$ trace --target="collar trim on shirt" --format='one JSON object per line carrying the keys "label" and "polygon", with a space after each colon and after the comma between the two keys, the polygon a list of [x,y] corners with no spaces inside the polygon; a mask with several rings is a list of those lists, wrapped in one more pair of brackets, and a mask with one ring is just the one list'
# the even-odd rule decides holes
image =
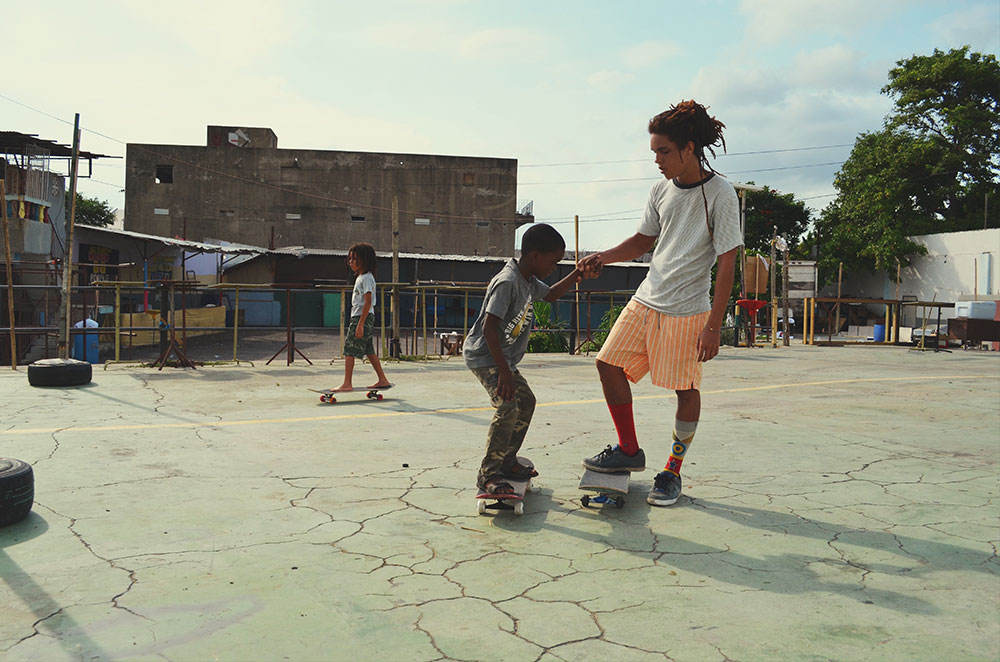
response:
{"label": "collar trim on shirt", "polygon": [[706,183],[714,177],[716,173],[709,173],[705,178],[695,183],[689,185],[685,185],[681,184],[675,179],[672,180],[673,184],[678,188],[686,190],[689,189],[697,188]]}

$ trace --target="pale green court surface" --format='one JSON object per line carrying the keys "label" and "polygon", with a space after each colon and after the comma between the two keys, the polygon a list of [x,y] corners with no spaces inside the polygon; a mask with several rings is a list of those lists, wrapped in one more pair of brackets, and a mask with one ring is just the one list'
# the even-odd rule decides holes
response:
{"label": "pale green court surface", "polygon": [[[685,496],[668,509],[648,506],[644,496],[667,455],[674,396],[643,382],[634,388],[637,427],[650,467],[634,476],[626,506],[583,509],[579,501],[580,460],[615,440],[592,358],[530,354],[521,366],[539,401],[523,451],[541,471],[524,503],[526,514],[477,515],[474,481],[492,411],[482,388],[460,361],[388,364],[385,371],[397,386],[380,402],[355,397],[330,408],[306,390],[338,384],[342,366],[233,366],[155,370],[118,366],[96,371],[91,386],[67,389],[32,389],[22,371],[0,370],[0,455],[29,461],[36,472],[36,506],[26,521],[0,530],[0,660],[979,660],[1000,658],[998,459],[1000,439],[1000,353],[922,353],[893,348],[727,348],[704,369],[702,422],[684,464]],[[375,378],[369,366],[357,366],[358,385]]]}

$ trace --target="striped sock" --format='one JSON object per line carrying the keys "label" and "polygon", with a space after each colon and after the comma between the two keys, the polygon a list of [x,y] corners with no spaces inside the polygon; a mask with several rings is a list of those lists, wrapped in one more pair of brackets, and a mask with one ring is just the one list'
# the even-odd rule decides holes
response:
{"label": "striped sock", "polygon": [[670,456],[664,470],[679,476],[682,463],[685,455],[692,441],[698,425],[698,421],[683,421],[679,419],[675,419],[675,425],[672,437],[672,446]]}

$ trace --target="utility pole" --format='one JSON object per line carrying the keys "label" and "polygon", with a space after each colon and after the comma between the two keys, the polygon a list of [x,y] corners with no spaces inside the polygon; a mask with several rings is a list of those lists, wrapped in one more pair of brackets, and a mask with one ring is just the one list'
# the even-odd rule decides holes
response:
{"label": "utility pole", "polygon": [[64,325],[62,329],[59,349],[61,358],[65,359],[69,358],[69,345],[71,338],[70,330],[72,325],[71,306],[72,279],[73,237],[75,215],[80,136],[80,114],[75,113],[71,168],[70,205],[69,213],[66,223],[66,232],[63,271]]}

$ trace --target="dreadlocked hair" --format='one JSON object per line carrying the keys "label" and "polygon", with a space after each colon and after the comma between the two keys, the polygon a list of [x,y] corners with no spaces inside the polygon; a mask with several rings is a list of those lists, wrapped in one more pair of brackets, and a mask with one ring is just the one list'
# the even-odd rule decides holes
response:
{"label": "dreadlocked hair", "polygon": [[648,133],[666,136],[682,150],[690,141],[694,144],[694,150],[699,162],[711,172],[715,172],[707,161],[705,154],[705,148],[715,157],[715,147],[720,145],[725,153],[726,147],[723,135],[724,123],[708,115],[706,107],[692,100],[686,100],[655,116],[649,122]]}
{"label": "dreadlocked hair", "polygon": [[[726,152],[726,146],[723,134],[725,124],[708,114],[706,107],[692,100],[685,100],[652,118],[648,125],[648,133],[665,136],[682,151],[689,143],[693,143],[695,155],[702,169],[718,175],[707,159],[705,153],[706,148],[716,158],[715,146],[720,146]],[[710,237],[714,239],[704,187],[704,180],[700,186],[705,207],[706,221]]]}

